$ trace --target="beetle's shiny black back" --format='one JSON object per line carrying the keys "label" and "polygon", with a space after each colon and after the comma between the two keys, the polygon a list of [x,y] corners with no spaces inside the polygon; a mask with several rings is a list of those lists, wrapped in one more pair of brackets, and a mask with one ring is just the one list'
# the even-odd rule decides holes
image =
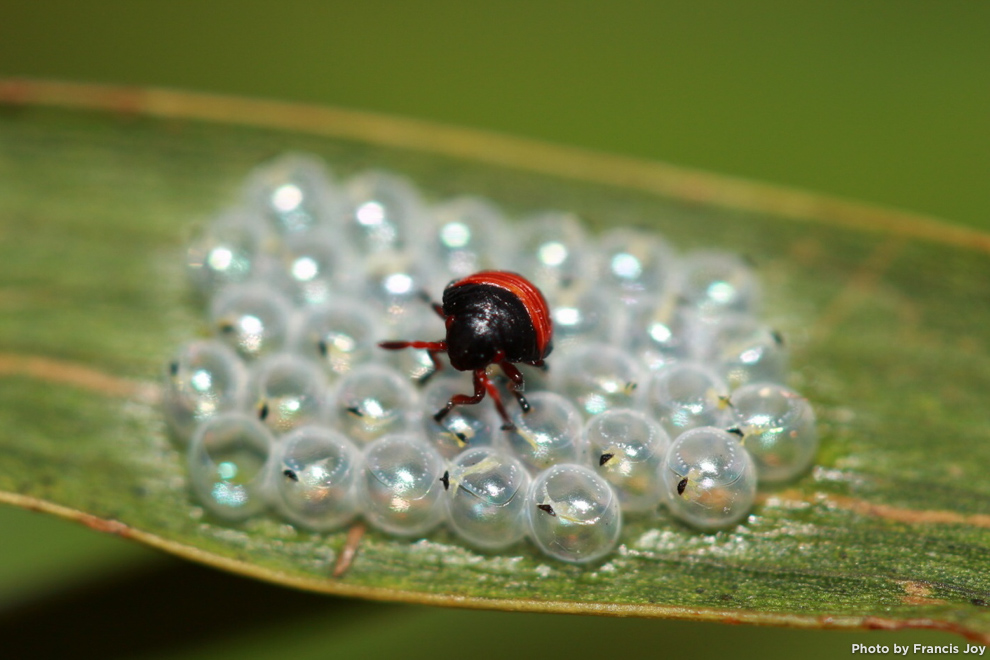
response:
{"label": "beetle's shiny black back", "polygon": [[449,286],[443,293],[443,313],[453,319],[449,324],[446,338],[450,363],[456,369],[465,371],[485,368],[491,364],[498,351],[504,352],[507,361],[529,363],[538,361],[543,357],[537,345],[535,329],[528,311],[518,296],[504,288],[487,284],[466,283]]}

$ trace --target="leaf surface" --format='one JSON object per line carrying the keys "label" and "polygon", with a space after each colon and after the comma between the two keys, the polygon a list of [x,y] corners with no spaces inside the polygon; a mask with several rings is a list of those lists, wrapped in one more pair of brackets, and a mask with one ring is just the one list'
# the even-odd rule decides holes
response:
{"label": "leaf surface", "polygon": [[[206,564],[299,588],[379,599],[502,609],[671,617],[813,627],[940,628],[990,642],[990,478],[990,356],[990,236],[921,218],[622,158],[345,111],[162,92],[9,81],[0,88],[0,500],[77,520]],[[559,564],[522,545],[498,556],[469,551],[443,530],[413,543],[368,531],[344,577],[330,576],[348,532],[311,535],[266,516],[235,526],[210,519],[187,493],[182,456],[168,441],[156,402],[162,363],[174,346],[206,331],[182,271],[182,250],[195,225],[236,198],[241,180],[254,164],[288,149],[321,154],[340,177],[375,166],[408,174],[433,200],[465,192],[487,195],[514,215],[550,207],[577,211],[596,229],[627,223],[660,231],[679,248],[722,247],[753,258],[766,288],[768,319],[792,344],[792,385],[814,402],[823,440],[814,471],[783,489],[764,491],[746,525],[710,536],[665,519],[629,519],[617,554],[591,568]]]}

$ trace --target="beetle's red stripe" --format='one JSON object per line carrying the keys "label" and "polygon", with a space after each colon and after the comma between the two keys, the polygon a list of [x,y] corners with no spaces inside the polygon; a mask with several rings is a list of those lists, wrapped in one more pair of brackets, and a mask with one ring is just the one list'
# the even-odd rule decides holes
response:
{"label": "beetle's red stripe", "polygon": [[487,284],[508,290],[518,297],[529,314],[532,323],[535,330],[537,346],[542,357],[545,353],[552,338],[552,321],[548,305],[544,297],[538,288],[522,276],[515,273],[504,271],[481,271],[459,281],[455,285],[466,284]]}

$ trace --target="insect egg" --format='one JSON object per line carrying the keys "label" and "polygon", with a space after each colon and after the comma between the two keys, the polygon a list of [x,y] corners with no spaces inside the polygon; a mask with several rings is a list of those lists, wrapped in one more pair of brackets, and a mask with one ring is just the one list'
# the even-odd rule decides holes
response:
{"label": "insect egg", "polygon": [[535,284],[552,296],[557,289],[575,285],[586,279],[590,279],[594,270],[593,256],[586,233],[579,219],[574,214],[558,212],[544,212],[526,218],[517,229],[520,249],[515,260],[514,269],[532,277]]}
{"label": "insect egg", "polygon": [[682,257],[678,291],[685,304],[706,316],[712,316],[731,311],[752,313],[756,311],[760,301],[760,289],[759,284],[751,268],[741,257],[727,252],[712,250],[700,250]]}
{"label": "insect egg", "polygon": [[447,493],[448,520],[454,531],[472,545],[489,550],[504,548],[521,540],[527,531],[527,493],[531,478],[524,466],[510,455],[492,448],[476,448],[462,453],[453,462],[448,476],[449,486]]}
{"label": "insect egg", "polygon": [[650,371],[658,371],[677,362],[687,360],[692,354],[690,322],[691,312],[678,304],[674,295],[645,295],[638,298],[634,304],[627,305],[617,324],[619,328],[617,332],[620,344]]}
{"label": "insect egg", "polygon": [[362,454],[345,436],[331,429],[318,426],[305,426],[290,432],[277,443],[271,463],[270,488],[274,505],[280,514],[303,527],[319,531],[333,530],[351,519],[357,514],[356,483],[362,467]]}
{"label": "insect egg", "polygon": [[622,517],[618,499],[607,482],[586,467],[573,464],[555,464],[537,475],[531,485],[528,498],[531,537],[544,553],[563,561],[578,563],[591,562],[602,558],[614,549],[621,531]]}
{"label": "insect egg", "polygon": [[335,380],[348,373],[361,364],[370,360],[377,350],[376,345],[381,333],[377,319],[360,301],[342,296],[334,296],[333,300],[324,304],[305,307],[290,340],[290,345],[293,350],[311,361],[319,363],[329,378]]}
{"label": "insect egg", "polygon": [[738,522],[747,515],[754,501],[757,481],[755,465],[737,437],[715,427],[700,427],[685,432],[675,439],[667,452],[664,469],[662,470],[663,490],[668,508],[674,516],[699,529],[712,530],[727,527]]}
{"label": "insect egg", "polygon": [[183,345],[174,355],[168,366],[163,394],[163,403],[165,418],[174,437],[179,443],[186,444],[197,425],[222,412],[231,411],[242,403],[248,376],[236,354],[224,344],[215,340],[199,340]]}
{"label": "insect egg", "polygon": [[[422,419],[423,429],[429,442],[447,459],[451,459],[466,448],[471,448],[492,445],[500,431],[501,422],[495,416],[492,409],[486,406],[457,406],[439,422],[430,414],[425,414]],[[452,397],[465,390],[467,386],[464,379],[440,376],[430,382],[422,393],[423,405],[427,411],[437,410],[446,404]]]}
{"label": "insect egg", "polygon": [[670,440],[660,424],[645,414],[636,410],[615,408],[608,410],[591,418],[586,425],[584,430],[586,449],[592,469],[610,483],[619,497],[623,511],[639,511],[646,512],[654,510],[662,499],[659,474]]}
{"label": "insect egg", "polygon": [[254,417],[242,413],[230,412],[211,418],[197,428],[189,447],[188,462],[191,486],[200,501],[214,514],[221,518],[231,520],[243,520],[265,509],[268,505],[265,498],[266,468],[274,441],[268,429]]}
{"label": "insect egg", "polygon": [[806,399],[792,389],[773,383],[754,383],[735,390],[732,394],[732,418],[743,434],[743,443],[755,462],[760,482],[777,483],[789,481],[807,469],[813,461],[818,442],[814,412]]}
{"label": "insect egg", "polygon": [[405,536],[413,536],[423,534],[439,524],[445,515],[444,488],[440,481],[444,468],[443,458],[419,436],[407,434],[381,437],[367,446],[364,453],[364,470],[359,480],[359,495],[365,518],[374,526],[388,533]]}
{"label": "insect egg", "polygon": [[678,362],[664,368],[654,374],[650,381],[646,397],[647,410],[663,425],[672,439],[690,429],[702,426],[721,426],[727,419],[727,413],[729,390],[727,384],[711,369],[697,362]]}
{"label": "insect egg", "polygon": [[282,350],[287,342],[292,305],[286,297],[275,288],[268,285],[250,283],[228,287],[220,292],[210,306],[210,322],[217,336],[247,359],[253,359]]}
{"label": "insect egg", "polygon": [[431,266],[418,261],[409,253],[381,253],[368,256],[364,262],[362,298],[379,307],[388,324],[402,327],[413,314],[423,306],[422,295],[432,277]]}
{"label": "insect egg", "polygon": [[298,304],[313,305],[329,302],[334,296],[334,290],[339,280],[344,279],[352,265],[347,255],[347,246],[341,245],[339,238],[329,231],[309,230],[302,232],[297,232],[286,238],[281,256],[281,263],[287,292]]}
{"label": "insect egg", "polygon": [[367,254],[409,251],[418,247],[420,242],[418,229],[423,223],[425,212],[418,190],[402,177],[383,171],[370,171],[353,176],[345,185],[350,206],[349,211],[343,219],[345,240],[356,248],[360,254]]}
{"label": "insect egg", "polygon": [[555,346],[561,348],[577,345],[584,341],[608,341],[612,333],[617,312],[615,300],[605,291],[599,288],[580,285],[575,285],[554,291],[549,300],[552,314]]}
{"label": "insect egg", "polygon": [[414,409],[418,398],[409,381],[387,366],[374,363],[369,363],[355,369],[341,380],[336,390],[332,414],[334,425],[359,443],[366,443],[388,434],[403,431],[407,426],[409,417]]}
{"label": "insect egg", "polygon": [[696,345],[696,353],[702,353],[707,361],[715,366],[716,371],[724,378],[729,386],[734,389],[752,382],[780,382],[786,378],[788,357],[785,345],[770,327],[748,314],[727,313],[710,323],[707,332],[703,331],[698,334],[707,335],[704,346]]}
{"label": "insect egg", "polygon": [[583,421],[579,412],[573,403],[562,395],[549,391],[534,392],[529,398],[531,409],[529,413],[524,413],[520,410],[513,413],[512,420],[515,428],[503,434],[504,442],[519,459],[532,471],[544,469],[556,463],[574,463],[579,461],[583,454],[583,441],[581,432]]}
{"label": "insect egg", "polygon": [[574,348],[565,356],[559,360],[551,378],[557,389],[578,403],[583,413],[590,416],[601,413],[610,408],[633,406],[638,398],[637,391],[641,377],[640,369],[634,358],[620,348],[602,343],[589,343]]}
{"label": "insect egg", "polygon": [[598,241],[601,251],[600,267],[603,287],[607,290],[617,293],[624,302],[633,303],[646,295],[658,296],[672,285],[671,279],[674,272],[674,252],[666,242],[653,234],[637,230],[619,228],[606,231]]}
{"label": "insect egg", "polygon": [[227,285],[246,283],[265,268],[266,259],[262,252],[263,232],[260,226],[261,220],[249,212],[238,210],[224,213],[210,223],[188,249],[186,267],[191,280],[203,296],[210,297]]}
{"label": "insect egg", "polygon": [[259,417],[277,436],[298,427],[323,421],[326,416],[328,407],[325,380],[318,367],[311,362],[293,354],[283,353],[266,358],[252,367],[252,395]]}
{"label": "insect egg", "polygon": [[341,193],[332,183],[324,164],[320,159],[305,154],[292,153],[281,156],[257,167],[247,181],[244,191],[245,202],[264,217],[270,230],[276,235],[285,236],[329,226],[331,217],[340,212],[343,203]]}
{"label": "insect egg", "polygon": [[434,228],[431,241],[425,253],[444,266],[445,281],[435,283],[443,287],[452,278],[461,279],[476,272],[498,268],[502,255],[513,252],[509,244],[511,235],[505,226],[501,212],[491,203],[477,197],[458,197],[433,206]]}

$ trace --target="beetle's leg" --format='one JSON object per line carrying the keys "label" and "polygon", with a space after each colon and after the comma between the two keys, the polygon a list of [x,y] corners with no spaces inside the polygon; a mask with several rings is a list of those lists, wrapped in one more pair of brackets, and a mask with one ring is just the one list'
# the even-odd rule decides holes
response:
{"label": "beetle's leg", "polygon": [[513,364],[503,360],[496,362],[505,374],[510,380],[509,388],[519,403],[523,413],[528,413],[531,408],[523,393],[524,387],[524,377],[520,370]]}
{"label": "beetle's leg", "polygon": [[515,426],[512,422],[502,402],[500,393],[494,383],[488,378],[486,370],[478,370],[482,375],[484,385],[491,397],[499,414],[503,421],[502,430],[510,431],[515,430]]}
{"label": "beetle's leg", "polygon": [[[446,341],[437,341],[433,342],[423,341],[383,341],[378,344],[380,348],[391,350],[398,350],[407,348],[424,349],[438,353],[447,351],[447,345]],[[436,365],[436,360],[431,355],[431,357]]]}
{"label": "beetle's leg", "polygon": [[485,396],[486,391],[490,385],[484,370],[476,370],[474,373],[474,391],[473,395],[459,394],[453,396],[448,402],[445,407],[440,409],[433,417],[436,422],[440,423],[453,408],[458,405],[471,405],[479,403]]}
{"label": "beetle's leg", "polygon": [[542,358],[536,361],[528,364],[537,368],[538,368],[545,373],[549,371],[549,367]]}

